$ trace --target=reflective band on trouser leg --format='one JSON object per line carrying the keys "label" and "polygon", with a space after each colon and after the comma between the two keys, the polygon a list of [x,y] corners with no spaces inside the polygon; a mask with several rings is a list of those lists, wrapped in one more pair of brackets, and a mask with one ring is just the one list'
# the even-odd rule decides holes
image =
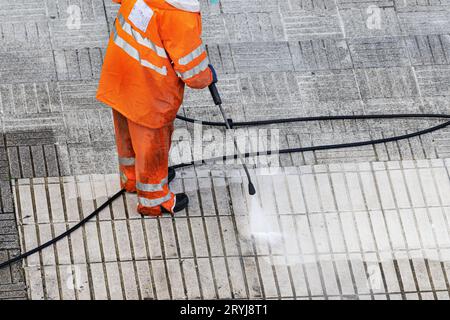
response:
{"label": "reflective band on trouser leg", "polygon": [[136,192],[136,179],[135,166],[133,165],[128,166],[120,165],[120,177],[121,187],[125,189],[126,189],[127,192]]}
{"label": "reflective band on trouser leg", "polygon": [[120,172],[120,178],[122,183],[125,184],[128,182],[128,179],[125,172],[121,171]]}
{"label": "reflective band on trouser leg", "polygon": [[199,74],[207,69],[209,64],[209,60],[208,57],[205,57],[205,58],[200,64],[193,68],[185,72],[177,72],[178,75],[184,80],[190,79],[191,78]]}
{"label": "reflective band on trouser leg", "polygon": [[137,182],[137,188],[139,191],[146,192],[152,192],[163,191],[164,186],[167,185],[168,181],[168,178],[166,177],[158,184],[152,184]]}
{"label": "reflective band on trouser leg", "polygon": [[135,164],[135,153],[133,148],[130,134],[129,129],[128,120],[122,115],[118,111],[113,110],[113,114],[115,134],[115,139],[117,147],[118,155],[119,155],[118,159],[120,172],[120,178],[121,188],[126,189],[127,192],[136,192],[136,187],[135,183],[136,179]]}
{"label": "reflective band on trouser leg", "polygon": [[167,69],[165,66],[161,67],[156,66],[151,63],[148,61],[140,58],[140,55],[137,49],[135,48],[118,35],[117,30],[115,25],[114,24],[113,34],[114,38],[113,39],[114,43],[119,47],[124,50],[124,52],[137,61],[143,66],[153,70],[154,71],[164,76],[168,75],[167,74]]}
{"label": "reflective band on trouser leg", "polygon": [[133,165],[128,166],[120,165],[120,177],[121,187],[125,189],[126,189],[127,192],[136,192],[136,179],[135,166]]}
{"label": "reflective band on trouser leg", "polygon": [[200,46],[186,56],[179,59],[179,64],[182,65],[187,65],[195,59],[202,55],[206,50],[204,45],[202,43]]}
{"label": "reflective band on trouser leg", "polygon": [[148,48],[153,51],[159,56],[163,58],[167,58],[167,56],[166,52],[164,48],[160,47],[148,39],[143,37],[139,32],[133,29],[131,25],[127,22],[121,13],[119,13],[118,18],[119,23],[124,31],[135,39],[137,43]]}
{"label": "reflective band on trouser leg", "polygon": [[123,157],[119,157],[119,164],[123,166],[131,166],[135,165],[135,158],[129,158]]}
{"label": "reflective band on trouser leg", "polygon": [[137,209],[140,214],[152,216],[158,216],[162,214],[161,205],[169,211],[172,207],[175,198],[173,193],[169,189],[168,181],[169,145],[172,125],[167,125],[160,128],[148,128],[133,122],[129,120],[130,133],[133,141],[133,145],[136,156],[136,186],[139,205]]}
{"label": "reflective band on trouser leg", "polygon": [[138,200],[139,204],[145,207],[151,208],[162,205],[164,203],[172,199],[172,193],[169,192],[166,196],[159,198],[153,199],[149,199],[142,197],[138,197]]}

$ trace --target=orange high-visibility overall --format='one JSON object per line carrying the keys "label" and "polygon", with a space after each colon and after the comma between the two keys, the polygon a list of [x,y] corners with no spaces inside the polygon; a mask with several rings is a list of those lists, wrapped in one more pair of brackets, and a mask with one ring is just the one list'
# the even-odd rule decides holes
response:
{"label": "orange high-visibility overall", "polygon": [[118,15],[115,21],[105,57],[97,94],[97,99],[113,108],[113,112],[121,178],[121,186],[130,192],[138,191],[138,210],[141,214],[152,215],[161,215],[161,205],[172,213],[175,199],[168,185],[168,158],[174,119],[182,103],[185,84],[193,88],[201,89],[207,87],[213,80],[206,51],[201,39],[202,26],[198,0],[112,0],[121,4]]}

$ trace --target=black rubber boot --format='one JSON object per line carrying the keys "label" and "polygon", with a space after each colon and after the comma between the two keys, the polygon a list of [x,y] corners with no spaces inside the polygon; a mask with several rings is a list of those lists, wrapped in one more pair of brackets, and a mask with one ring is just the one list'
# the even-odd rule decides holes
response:
{"label": "black rubber boot", "polygon": [[[189,203],[189,199],[187,195],[184,193],[180,193],[175,195],[175,205],[173,210],[173,214],[174,213],[184,210],[187,207]],[[168,210],[161,206],[161,209],[163,213],[172,213],[168,211]]]}
{"label": "black rubber boot", "polygon": [[174,169],[170,167],[169,166],[168,173],[168,181],[169,183],[174,180],[176,176],[176,172],[175,169]]}

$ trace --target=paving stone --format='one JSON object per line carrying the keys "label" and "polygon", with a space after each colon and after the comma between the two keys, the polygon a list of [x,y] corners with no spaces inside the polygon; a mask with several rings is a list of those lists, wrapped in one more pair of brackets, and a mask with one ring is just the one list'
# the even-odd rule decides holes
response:
{"label": "paving stone", "polygon": [[[353,0],[338,0],[338,5],[340,9],[349,8],[368,8],[369,4],[366,3]],[[370,5],[373,5],[374,5],[378,7],[393,7],[396,1],[394,0],[375,0],[370,3]]]}
{"label": "paving stone", "polygon": [[449,79],[448,72],[449,68],[447,65],[439,68],[434,66],[432,67],[416,67],[418,82],[420,89],[421,93],[425,96],[437,96],[448,95],[448,87]]}
{"label": "paving stone", "polygon": [[343,31],[338,13],[336,11],[326,10],[309,10],[307,11],[290,11],[283,14],[283,21],[287,40],[304,40],[328,38],[339,39],[343,37]]}
{"label": "paving stone", "polygon": [[302,71],[336,69],[347,69],[352,68],[352,63],[349,50],[346,41],[342,40],[328,39],[322,39],[318,40],[307,40],[296,42],[289,42],[289,46],[294,64],[295,71]]}
{"label": "paving stone", "polygon": [[52,51],[29,51],[20,51],[4,53],[0,52],[0,71],[4,80],[3,83],[20,83],[36,81],[52,81],[56,80],[56,75]]}
{"label": "paving stone", "polygon": [[14,211],[13,203],[11,186],[10,182],[6,181],[0,181],[1,200],[2,208],[3,212],[5,213]]}
{"label": "paving stone", "polygon": [[100,47],[108,38],[108,32],[105,13],[103,3],[93,0],[89,0],[81,6],[72,7],[67,2],[58,0],[53,3],[49,2],[47,6],[51,17],[49,22],[52,38],[52,46],[57,49],[64,48]]}
{"label": "paving stone", "polygon": [[205,15],[204,22],[204,40],[208,45],[222,43],[229,43],[255,41],[276,41],[280,39],[284,39],[284,30],[281,17],[279,12],[244,12],[240,11],[234,14],[214,15]]}
{"label": "paving stone", "polygon": [[231,12],[235,13],[244,11],[247,12],[270,12],[278,10],[278,5],[276,2],[268,3],[262,0],[258,0],[249,2],[244,2],[237,0],[226,0],[221,2],[222,10],[227,13]]}
{"label": "paving stone", "polygon": [[292,62],[287,44],[286,42],[282,43],[278,42],[268,43],[267,42],[261,43],[256,42],[251,45],[253,46],[235,44],[231,45],[231,48],[235,63],[235,67],[242,72],[251,72],[274,71],[287,71],[292,70]]}
{"label": "paving stone", "polygon": [[413,70],[409,68],[397,68],[383,68],[363,69],[359,69],[355,71],[361,95],[363,99],[370,98],[396,98],[405,96],[412,97],[418,96],[419,92],[414,77]]}
{"label": "paving stone", "polygon": [[389,66],[393,67],[404,66],[408,66],[410,63],[405,39],[401,37],[384,37],[382,38],[360,38],[352,39],[349,46],[355,69],[356,68],[366,68],[385,67]]}
{"label": "paving stone", "polygon": [[51,116],[49,113],[61,111],[59,99],[59,91],[56,83],[40,81],[38,82],[27,84],[2,84],[0,87],[0,93],[3,110],[6,116],[19,116],[23,118],[25,114],[44,114],[40,117]]}
{"label": "paving stone", "polygon": [[[448,8],[439,6],[430,6],[426,7],[413,7],[399,8],[397,14],[402,31],[406,34],[424,35],[429,34],[443,34],[448,33],[449,28],[448,26],[448,22],[450,18]],[[428,23],[428,21],[436,21],[433,23]]]}
{"label": "paving stone", "polygon": [[56,69],[58,80],[62,81],[91,80],[100,78],[101,67],[103,62],[103,57],[105,53],[104,49],[92,47],[84,48],[73,50],[67,49],[54,51],[55,62],[56,64]]}
{"label": "paving stone", "polygon": [[448,35],[436,35],[421,35],[411,36],[406,39],[407,46],[410,56],[411,61],[413,65],[435,65],[448,64],[448,60],[450,55],[450,39]]}
{"label": "paving stone", "polygon": [[34,16],[36,20],[44,20],[46,16],[46,7],[44,2],[28,2],[20,1],[3,7],[1,13],[1,22],[23,22],[24,17]]}

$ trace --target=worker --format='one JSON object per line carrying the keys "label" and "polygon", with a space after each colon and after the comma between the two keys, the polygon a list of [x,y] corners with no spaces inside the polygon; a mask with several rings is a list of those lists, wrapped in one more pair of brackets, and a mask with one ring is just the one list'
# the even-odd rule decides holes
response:
{"label": "worker", "polygon": [[183,193],[174,195],[170,190],[169,183],[175,176],[175,171],[168,168],[173,123],[183,100],[185,84],[192,88],[202,89],[217,81],[216,73],[209,62],[206,50],[201,38],[202,26],[199,0],[113,0],[121,5],[113,26],[101,74],[96,98],[112,108],[119,161],[121,187],[130,192],[137,192],[138,204],[137,211],[143,216],[159,216],[165,213],[173,214],[187,208],[189,201],[187,195]]}

